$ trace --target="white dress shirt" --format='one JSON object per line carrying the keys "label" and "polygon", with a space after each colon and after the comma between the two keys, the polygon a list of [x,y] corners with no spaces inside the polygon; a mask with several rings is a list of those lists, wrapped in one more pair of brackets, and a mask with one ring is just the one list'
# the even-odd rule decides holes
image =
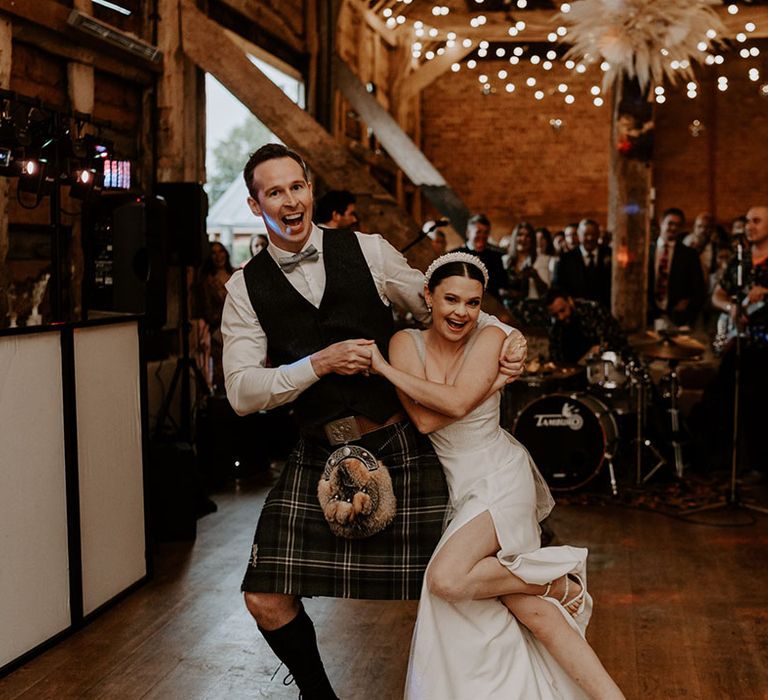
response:
{"label": "white dress shirt", "polygon": [[[236,270],[226,285],[228,293],[224,306],[221,329],[224,341],[223,365],[227,395],[235,411],[240,415],[276,407],[294,400],[302,392],[318,381],[309,356],[279,367],[266,367],[267,353],[267,337],[251,305],[242,270]],[[427,323],[430,318],[423,296],[424,277],[421,272],[410,267],[404,256],[379,235],[355,233],[380,297],[386,305],[395,304],[410,311],[419,322]],[[303,261],[289,272],[282,272],[298,292],[318,308],[325,289],[326,275],[323,257],[323,236],[335,234],[314,226],[302,250],[313,244],[320,254],[317,261]],[[293,253],[281,250],[271,242],[269,246],[258,254],[268,254],[277,261]],[[511,329],[493,317],[486,317],[483,322],[497,324],[508,333]]]}
{"label": "white dress shirt", "polygon": [[585,267],[589,267],[591,262],[592,266],[597,266],[598,258],[598,252],[597,247],[590,252],[588,252],[584,246],[580,244],[579,248],[584,262]]}

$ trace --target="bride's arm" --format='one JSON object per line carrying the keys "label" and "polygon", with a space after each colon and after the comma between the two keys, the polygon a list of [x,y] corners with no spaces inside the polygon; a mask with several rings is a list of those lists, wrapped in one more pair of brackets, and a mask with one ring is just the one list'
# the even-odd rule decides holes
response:
{"label": "bride's arm", "polygon": [[[428,434],[447,426],[456,421],[457,419],[426,407],[415,401],[402,391],[396,388],[397,393],[403,406],[416,428],[423,434]],[[411,338],[409,342],[396,342],[391,345],[389,355],[390,362],[395,368],[424,379],[424,368],[414,342]],[[507,384],[509,377],[499,372],[492,386],[480,400],[478,404]],[[408,336],[404,332],[402,336]]]}
{"label": "bride's arm", "polygon": [[[372,369],[386,378],[403,393],[423,406],[445,416],[455,419],[465,416],[486,397],[498,379],[498,358],[501,346],[505,338],[504,333],[499,328],[489,327],[483,329],[470,349],[453,384],[442,384],[426,380],[421,369],[418,376],[393,366],[384,360],[378,351],[374,350],[372,361]],[[390,354],[394,361],[399,364],[395,358],[401,358],[403,352],[415,352],[412,340],[404,333],[398,333],[392,339],[390,346]],[[412,369],[414,365],[409,362],[407,366]],[[409,345],[408,351],[403,349]]]}

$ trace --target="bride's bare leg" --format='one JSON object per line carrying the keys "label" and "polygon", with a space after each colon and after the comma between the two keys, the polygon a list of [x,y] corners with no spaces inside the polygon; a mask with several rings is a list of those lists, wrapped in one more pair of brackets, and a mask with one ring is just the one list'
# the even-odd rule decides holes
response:
{"label": "bride's bare leg", "polygon": [[528,584],[509,572],[495,557],[500,547],[490,514],[486,510],[463,526],[443,545],[430,564],[426,574],[428,588],[435,595],[451,602],[474,599],[492,598],[515,593],[534,595],[544,594],[546,587],[542,585]]}
{"label": "bride's bare leg", "polygon": [[[450,602],[498,597],[549,651],[569,676],[593,698],[601,700],[617,700],[624,697],[584,638],[570,626],[558,609],[551,603],[538,597],[545,592],[546,586],[526,583],[512,573],[498,561],[495,555],[500,547],[490,513],[483,512],[453,534],[436,555],[426,572],[427,584],[431,593]],[[557,590],[557,583],[550,594]]]}
{"label": "bride's bare leg", "polygon": [[580,634],[568,624],[560,611],[551,603],[536,596],[513,594],[500,597],[502,601],[522,624],[540,641],[562,668],[584,691],[593,700],[623,700],[624,695],[605,669],[594,651]]}

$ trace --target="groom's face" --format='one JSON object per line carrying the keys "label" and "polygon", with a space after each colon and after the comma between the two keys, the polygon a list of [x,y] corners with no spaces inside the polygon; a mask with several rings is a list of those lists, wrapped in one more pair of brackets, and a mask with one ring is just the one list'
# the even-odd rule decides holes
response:
{"label": "groom's face", "polygon": [[311,219],[313,204],[311,183],[307,182],[302,167],[290,157],[282,157],[264,161],[253,169],[251,192],[256,194],[248,198],[248,203],[253,213],[264,220],[271,243],[284,250],[291,252],[300,252],[312,229]]}

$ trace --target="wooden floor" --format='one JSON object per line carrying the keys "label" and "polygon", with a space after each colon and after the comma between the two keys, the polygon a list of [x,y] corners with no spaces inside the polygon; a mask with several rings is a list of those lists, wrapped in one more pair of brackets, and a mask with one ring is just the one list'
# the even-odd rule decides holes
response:
{"label": "wooden floor", "polygon": [[[752,525],[737,527],[694,525],[656,514],[612,506],[567,506],[557,508],[551,520],[559,541],[590,547],[590,588],[597,602],[588,638],[629,698],[721,700],[768,699],[768,517],[760,516]],[[215,496],[220,511],[201,520],[195,545],[163,545],[159,552],[154,580],[69,639],[0,681],[0,698],[133,698],[182,699],[297,698],[297,689],[281,685],[285,675],[245,612],[238,587],[265,489],[252,483]],[[333,683],[343,700],[400,698],[415,610],[415,603],[346,601],[317,598],[306,605],[317,626],[321,647]]]}

